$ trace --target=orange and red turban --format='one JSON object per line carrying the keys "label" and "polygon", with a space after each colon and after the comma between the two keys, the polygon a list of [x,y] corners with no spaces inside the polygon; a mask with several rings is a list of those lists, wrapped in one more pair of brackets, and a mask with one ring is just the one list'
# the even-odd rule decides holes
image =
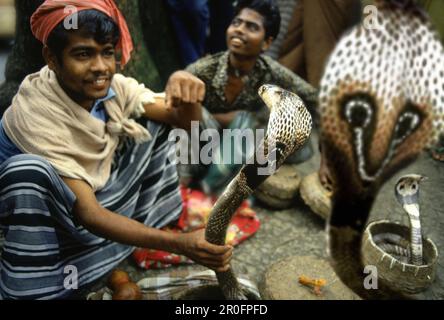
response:
{"label": "orange and red turban", "polygon": [[65,18],[73,14],[73,10],[65,10],[70,6],[75,7],[77,12],[84,10],[94,9],[104,13],[115,21],[120,30],[120,39],[116,47],[122,51],[122,58],[121,63],[122,67],[129,61],[133,45],[127,24],[122,14],[115,4],[113,0],[46,0],[34,13],[31,18],[31,30],[35,37],[43,43],[46,44],[49,36],[53,29]]}

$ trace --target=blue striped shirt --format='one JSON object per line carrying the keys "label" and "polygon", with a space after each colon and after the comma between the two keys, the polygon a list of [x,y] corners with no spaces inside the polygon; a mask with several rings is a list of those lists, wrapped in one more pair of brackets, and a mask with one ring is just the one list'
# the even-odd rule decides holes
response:
{"label": "blue striped shirt", "polygon": [[[23,153],[17,147],[10,139],[7,135],[3,127],[2,121],[0,121],[0,164],[2,163],[7,159],[11,157]],[[105,122],[108,120],[108,115],[104,106],[104,101],[111,99],[116,95],[113,89],[110,88],[107,95],[103,98],[96,100],[90,112],[92,116]]]}

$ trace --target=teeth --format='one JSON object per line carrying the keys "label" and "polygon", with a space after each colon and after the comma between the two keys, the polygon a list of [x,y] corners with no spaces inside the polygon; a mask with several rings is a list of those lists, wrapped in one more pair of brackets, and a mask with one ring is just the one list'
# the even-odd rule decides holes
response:
{"label": "teeth", "polygon": [[244,43],[242,42],[244,41],[239,38],[235,37],[231,39],[233,40],[231,41],[239,43]]}
{"label": "teeth", "polygon": [[103,85],[104,84],[106,80],[102,79],[101,80],[97,80],[93,82],[98,85]]}

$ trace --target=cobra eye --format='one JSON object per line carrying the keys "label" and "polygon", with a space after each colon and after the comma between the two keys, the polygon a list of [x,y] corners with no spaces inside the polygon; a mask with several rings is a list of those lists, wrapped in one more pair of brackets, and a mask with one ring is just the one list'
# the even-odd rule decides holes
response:
{"label": "cobra eye", "polygon": [[352,126],[364,128],[368,126],[371,120],[373,111],[369,102],[363,99],[351,99],[346,102],[345,107],[345,116],[347,120]]}
{"label": "cobra eye", "polygon": [[417,114],[410,111],[404,113],[400,116],[397,124],[395,130],[395,140],[401,142],[399,141],[403,140],[415,130],[418,126],[420,122],[420,118],[418,114]]}

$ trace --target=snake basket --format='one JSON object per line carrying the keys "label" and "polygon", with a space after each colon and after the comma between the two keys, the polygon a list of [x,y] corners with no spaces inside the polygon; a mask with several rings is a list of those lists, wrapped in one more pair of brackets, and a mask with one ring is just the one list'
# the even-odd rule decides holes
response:
{"label": "snake basket", "polygon": [[283,209],[290,208],[294,203],[298,193],[298,189],[301,181],[301,177],[297,170],[295,165],[282,165],[277,171],[276,173],[265,180],[255,191],[255,197],[268,206],[268,207],[276,209]]}
{"label": "snake basket", "polygon": [[327,220],[330,215],[332,206],[331,201],[331,192],[324,188],[319,179],[318,171],[306,176],[303,178],[299,187],[299,192],[302,199],[305,203],[316,214],[323,219]]}
{"label": "snake basket", "polygon": [[374,241],[375,235],[388,234],[395,234],[400,236],[405,239],[409,239],[409,227],[399,224],[390,222],[386,220],[381,220],[370,223],[364,233],[362,245],[362,253],[364,266],[372,265],[377,267],[378,279],[393,290],[405,294],[414,294],[419,293],[427,289],[434,281],[436,272],[438,257],[438,251],[434,243],[429,239],[423,239],[423,254],[424,264],[419,266],[403,262],[381,249]]}

